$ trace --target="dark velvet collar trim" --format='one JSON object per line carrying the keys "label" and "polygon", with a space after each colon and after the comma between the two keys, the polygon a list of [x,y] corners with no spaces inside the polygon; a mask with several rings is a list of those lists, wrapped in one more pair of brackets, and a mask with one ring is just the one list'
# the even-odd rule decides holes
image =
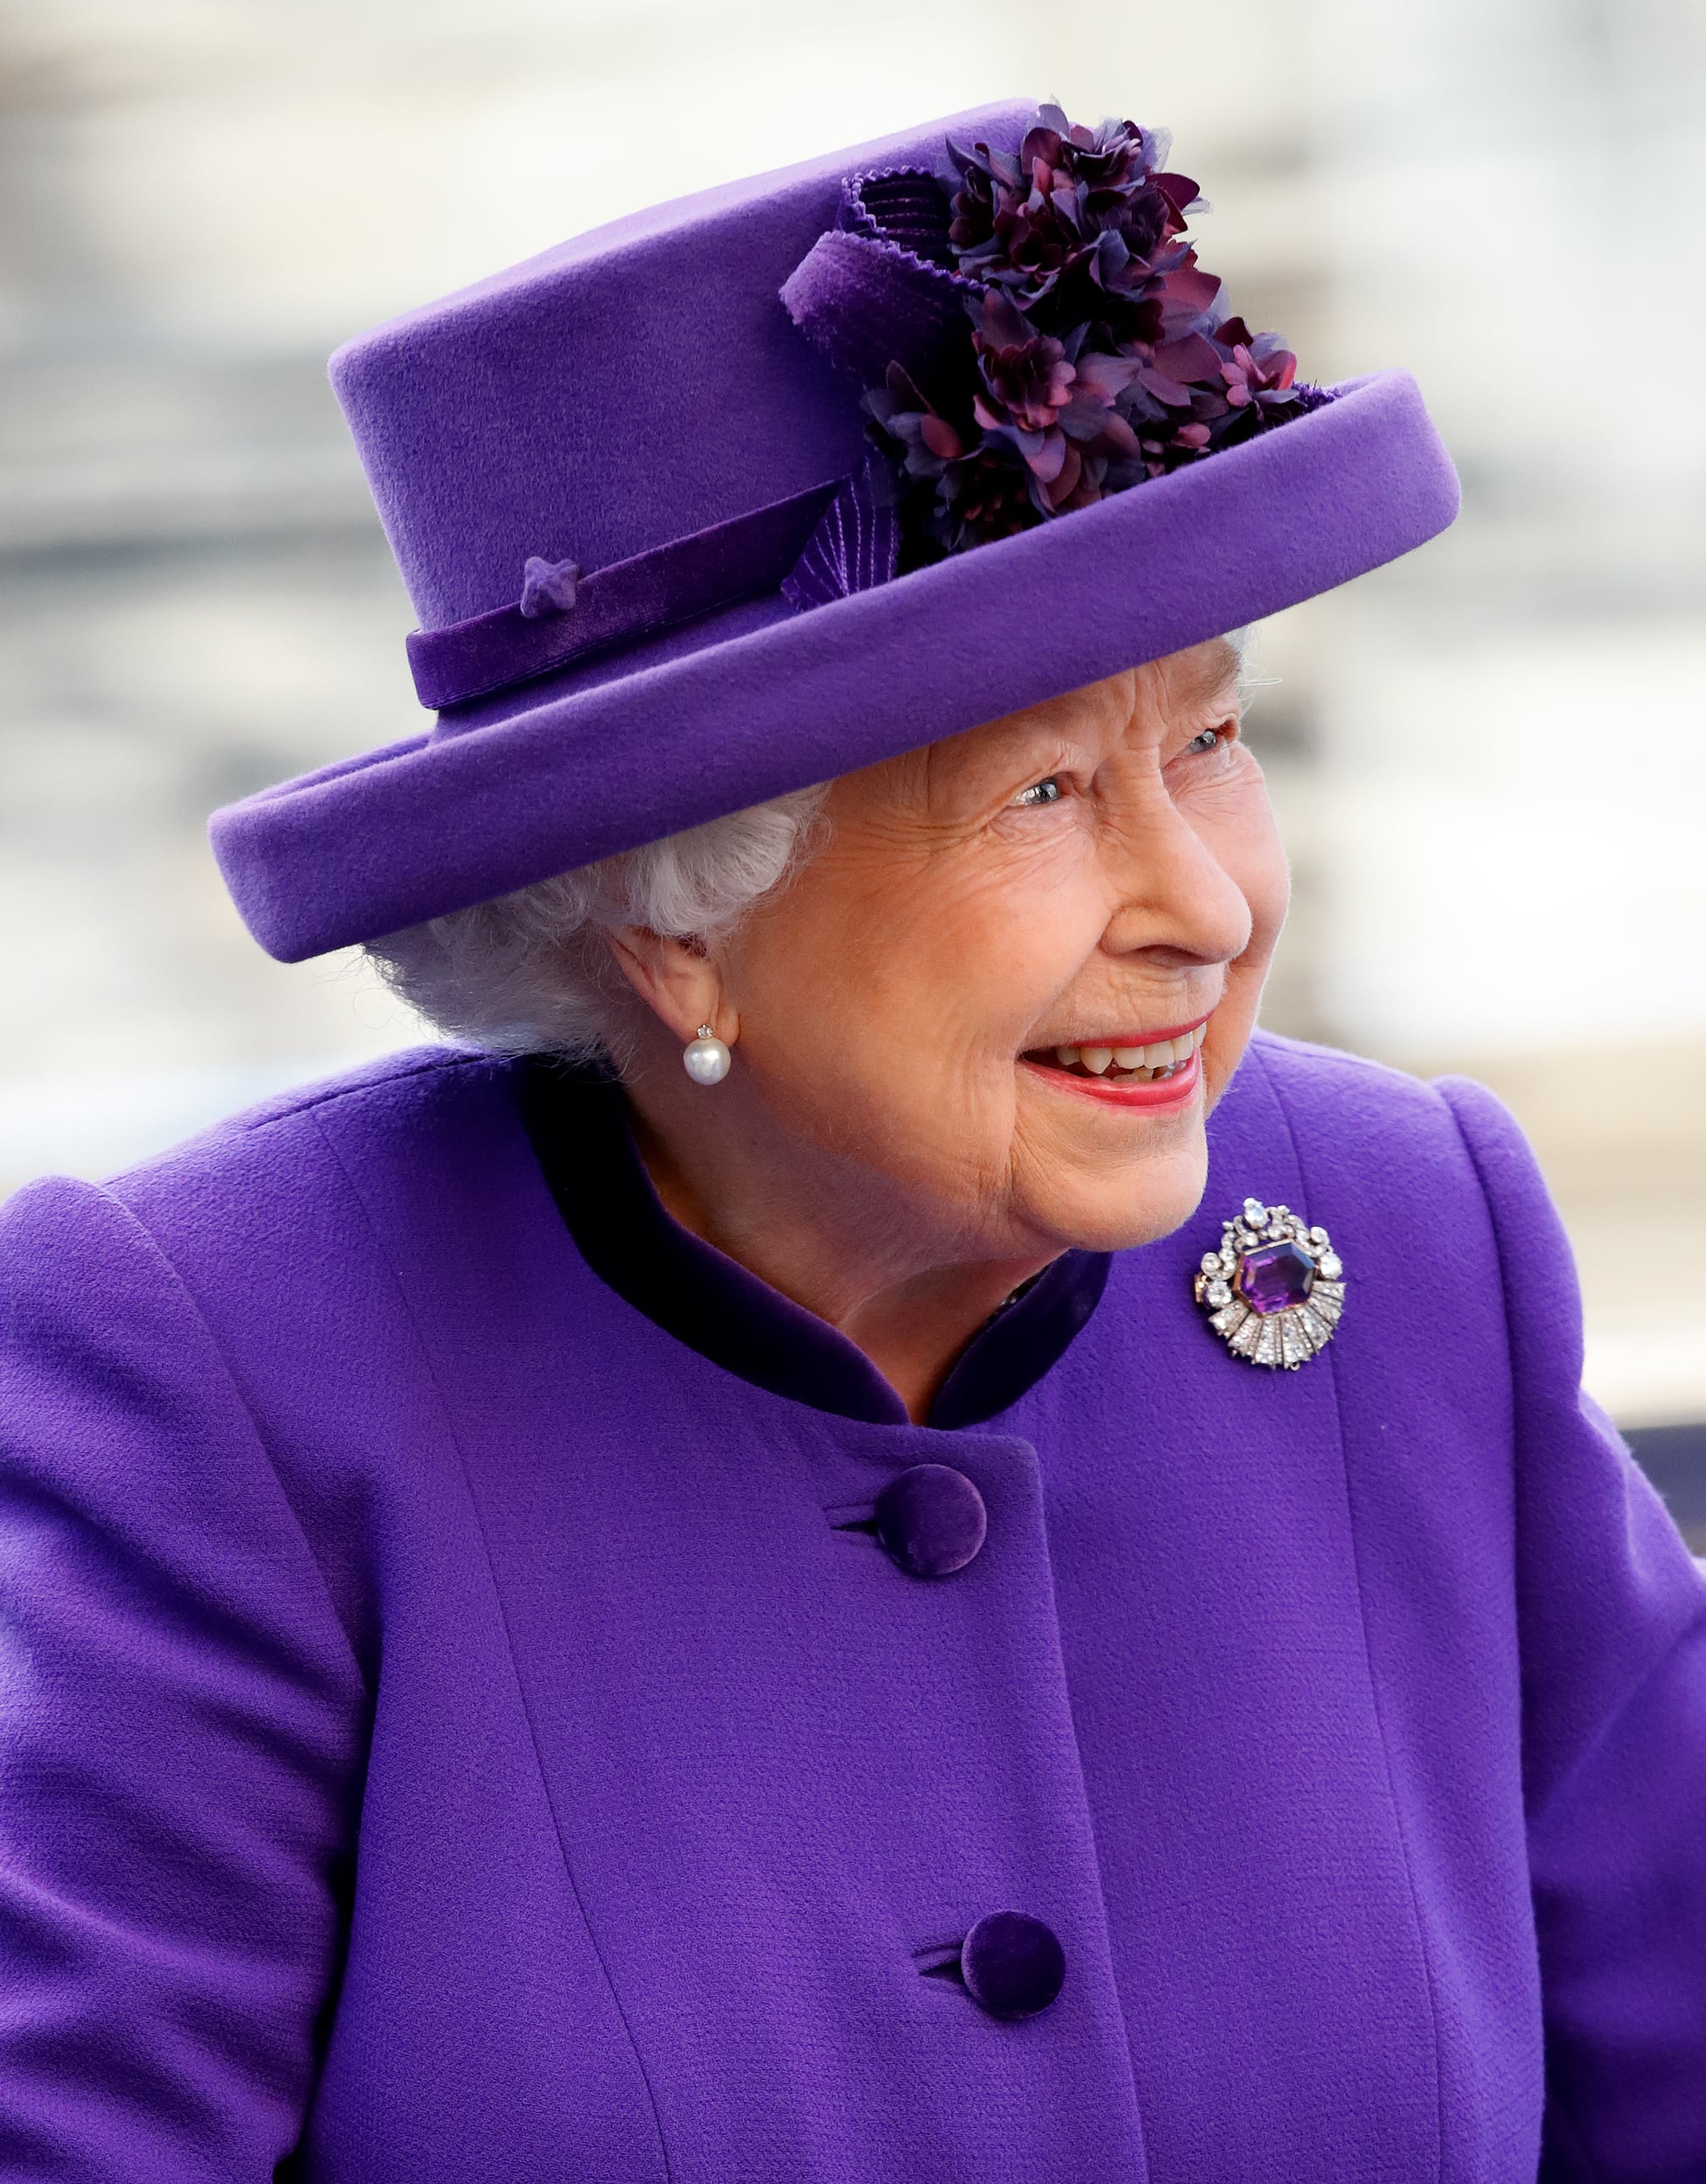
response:
{"label": "dark velvet collar trim", "polygon": [[[871,1423],[906,1424],[906,1412],[895,1391],[855,1344],[674,1221],[663,1207],[634,1145],[620,1086],[604,1073],[533,1059],[521,1067],[521,1101],[524,1122],[549,1189],[583,1258],[611,1290],[685,1345],[750,1383],[819,1409]],[[1014,1402],[1056,1362],[1093,1313],[1107,1277],[1107,1255],[1073,1251],[1055,1262],[984,1323],[957,1359],[933,1402],[928,1424],[948,1429],[983,1423]]]}

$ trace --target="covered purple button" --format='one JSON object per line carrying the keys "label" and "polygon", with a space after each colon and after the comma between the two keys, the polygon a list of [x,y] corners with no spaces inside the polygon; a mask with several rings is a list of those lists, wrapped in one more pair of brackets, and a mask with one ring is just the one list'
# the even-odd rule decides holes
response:
{"label": "covered purple button", "polygon": [[992,2015],[1010,2020],[1029,2016],[1046,2008],[1056,1999],[1064,1981],[1065,1959],[1062,1945],[1051,1929],[1040,1920],[1021,1912],[1006,1910],[990,1914],[974,1924],[962,1946],[961,1969],[967,1989],[978,2005]]}
{"label": "covered purple button", "polygon": [[875,1504],[876,1535],[882,1546],[902,1569],[921,1578],[941,1578],[961,1570],[978,1555],[988,1531],[985,1506],[976,1485],[960,1470],[941,1464],[923,1463],[900,1473],[880,1493]]}

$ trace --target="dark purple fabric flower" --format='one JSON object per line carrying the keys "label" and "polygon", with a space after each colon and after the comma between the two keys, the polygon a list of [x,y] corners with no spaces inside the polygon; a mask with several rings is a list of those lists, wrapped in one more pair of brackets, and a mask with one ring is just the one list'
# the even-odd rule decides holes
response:
{"label": "dark purple fabric flower", "polygon": [[934,538],[943,552],[953,552],[1029,529],[1045,519],[1037,504],[1034,478],[1029,467],[998,439],[990,439],[945,465],[930,521]]}
{"label": "dark purple fabric flower", "polygon": [[982,382],[972,403],[973,418],[986,441],[1005,440],[1031,474],[1033,502],[1044,516],[1068,506],[1086,506],[1100,497],[1112,460],[1126,461],[1140,454],[1136,436],[1117,405],[1140,369],[1138,359],[1080,348],[1076,335],[1071,345],[1038,332],[1003,292],[991,290],[983,298],[973,339]]}
{"label": "dark purple fabric flower", "polygon": [[1296,359],[1271,332],[1251,340],[1239,340],[1231,344],[1231,355],[1220,363],[1220,371],[1228,387],[1228,403],[1235,409],[1252,404],[1270,409],[1283,401],[1292,387],[1296,372]]}
{"label": "dark purple fabric flower", "polygon": [[866,396],[874,434],[900,462],[903,566],[1004,537],[1196,462],[1319,406],[1329,396],[1296,382],[1296,359],[1279,338],[1225,313],[1221,283],[1201,269],[1185,234],[1187,217],[1201,205],[1195,182],[1167,169],[1168,137],[1118,119],[1089,130],[1045,105],[1013,153],[983,143],[947,146],[949,172],[939,183],[921,174],[854,178],[844,224],[960,282],[971,325],[963,377],[934,357],[928,374],[890,364],[884,385]]}
{"label": "dark purple fabric flower", "polygon": [[1005,288],[1028,313],[1051,298],[1052,313],[1079,316],[1101,290],[1115,303],[1139,302],[1145,281],[1166,270],[1174,239],[1183,231],[1186,210],[1196,201],[1196,185],[1185,177],[1158,172],[1168,140],[1128,121],[1107,121],[1096,131],[1073,126],[1057,107],[1043,107],[1014,158],[978,143],[963,150],[951,142],[947,149],[956,176],[948,237],[962,270]]}
{"label": "dark purple fabric flower", "polygon": [[1039,334],[1016,307],[999,291],[990,291],[982,297],[973,339],[980,369],[981,390],[973,401],[977,421],[990,430],[1011,426],[1034,433],[1055,426],[1060,412],[1071,400],[1075,372],[1061,340]]}

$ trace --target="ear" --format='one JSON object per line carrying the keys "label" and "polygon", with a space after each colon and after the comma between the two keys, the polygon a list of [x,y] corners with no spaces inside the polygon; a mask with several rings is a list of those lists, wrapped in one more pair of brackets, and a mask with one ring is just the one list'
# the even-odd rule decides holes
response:
{"label": "ear", "polygon": [[721,973],[715,955],[696,939],[663,936],[646,926],[627,926],[610,929],[608,938],[612,955],[630,986],[666,1027],[683,1045],[694,1037],[701,1025],[710,1024],[716,1034],[733,1042],[739,1028],[723,994]]}

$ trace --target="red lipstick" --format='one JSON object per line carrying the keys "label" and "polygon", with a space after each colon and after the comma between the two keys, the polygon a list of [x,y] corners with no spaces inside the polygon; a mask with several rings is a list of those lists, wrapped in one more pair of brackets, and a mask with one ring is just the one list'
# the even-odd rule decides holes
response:
{"label": "red lipstick", "polygon": [[[1146,1083],[1110,1083],[1105,1078],[1051,1068],[1020,1057],[1037,1078],[1067,1094],[1112,1106],[1149,1112],[1181,1110],[1195,1098],[1201,1081],[1201,1051],[1199,1048],[1177,1075]],[[1173,1036],[1181,1036],[1192,1027],[1186,1026]]]}

